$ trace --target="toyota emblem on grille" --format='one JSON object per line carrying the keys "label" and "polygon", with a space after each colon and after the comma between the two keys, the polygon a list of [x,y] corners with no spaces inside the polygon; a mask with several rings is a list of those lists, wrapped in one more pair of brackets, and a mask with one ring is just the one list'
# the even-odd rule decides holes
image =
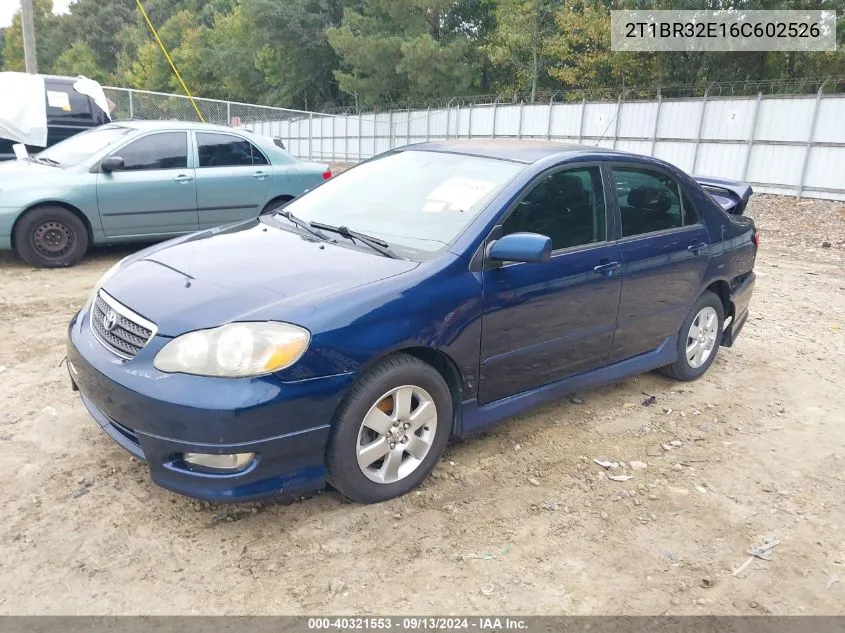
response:
{"label": "toyota emblem on grille", "polygon": [[114,310],[109,309],[103,318],[103,325],[106,331],[111,331],[115,326],[117,322],[117,315]]}

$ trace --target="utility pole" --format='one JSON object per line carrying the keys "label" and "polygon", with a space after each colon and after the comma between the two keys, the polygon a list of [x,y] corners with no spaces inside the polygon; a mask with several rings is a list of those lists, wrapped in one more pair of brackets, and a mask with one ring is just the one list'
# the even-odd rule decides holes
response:
{"label": "utility pole", "polygon": [[25,62],[25,71],[34,74],[38,73],[34,24],[33,0],[21,0],[23,39]]}

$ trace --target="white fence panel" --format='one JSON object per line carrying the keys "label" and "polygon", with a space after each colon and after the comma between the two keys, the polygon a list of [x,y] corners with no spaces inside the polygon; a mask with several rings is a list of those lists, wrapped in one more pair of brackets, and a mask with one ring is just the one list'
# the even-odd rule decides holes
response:
{"label": "white fence panel", "polygon": [[697,135],[697,123],[700,118],[703,105],[703,100],[663,101],[658,126],[658,138],[675,139],[687,139],[694,140]]}
{"label": "white fence panel", "polygon": [[808,138],[816,102],[816,97],[802,98],[782,98],[764,99],[761,104],[757,128],[756,139],[762,140],[779,141],[806,142]]}
{"label": "white fence panel", "polygon": [[716,100],[708,100],[706,112],[702,128],[702,139],[735,140],[750,138],[757,101],[755,97],[746,99]]}
{"label": "white fence panel", "polygon": [[[720,97],[642,101],[519,103],[479,104],[430,109],[341,115],[334,115],[204,99],[197,100],[207,120],[244,127],[262,135],[280,138],[292,155],[321,162],[355,162],[403,145],[437,139],[507,137],[546,139],[587,144],[656,156],[689,172],[748,181],[758,191],[845,200],[845,95],[763,96],[751,97]],[[119,118],[191,118],[194,112],[189,100],[182,96],[105,87],[108,96],[118,105],[114,117]]]}
{"label": "white fence panel", "polygon": [[[579,103],[553,104],[551,112],[551,119],[549,129],[551,138],[558,138],[567,140],[577,142],[581,135],[582,116],[585,112],[586,105]],[[544,119],[548,116],[548,106],[546,106],[543,113]]]}
{"label": "white fence panel", "polygon": [[619,137],[642,138],[647,138],[652,136],[657,118],[658,104],[653,102],[635,102],[631,103],[623,103],[619,119]]}

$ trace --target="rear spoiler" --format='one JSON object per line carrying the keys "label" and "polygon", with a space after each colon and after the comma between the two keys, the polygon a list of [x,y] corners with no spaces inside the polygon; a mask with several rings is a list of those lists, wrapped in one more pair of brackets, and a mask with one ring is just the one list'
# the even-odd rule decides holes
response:
{"label": "rear spoiler", "polygon": [[742,215],[753,192],[751,186],[742,182],[718,178],[702,177],[693,177],[711,197],[727,212],[734,215]]}

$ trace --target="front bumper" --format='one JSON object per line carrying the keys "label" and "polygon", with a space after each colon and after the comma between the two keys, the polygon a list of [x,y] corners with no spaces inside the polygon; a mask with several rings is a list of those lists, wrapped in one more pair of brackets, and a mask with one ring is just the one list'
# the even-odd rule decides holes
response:
{"label": "front bumper", "polygon": [[[187,496],[215,502],[240,502],[289,493],[296,494],[318,490],[325,485],[325,450],[333,414],[354,375],[349,373],[286,384],[274,376],[234,379],[211,378],[158,372],[152,365],[153,356],[170,339],[155,336],[136,357],[125,362],[107,350],[93,337],[84,310],[70,323],[67,349],[70,378],[81,393],[83,404],[105,432],[120,445],[147,463],[154,483]],[[243,470],[233,473],[204,473],[181,460],[185,452],[220,454],[254,452],[257,457]]]}

